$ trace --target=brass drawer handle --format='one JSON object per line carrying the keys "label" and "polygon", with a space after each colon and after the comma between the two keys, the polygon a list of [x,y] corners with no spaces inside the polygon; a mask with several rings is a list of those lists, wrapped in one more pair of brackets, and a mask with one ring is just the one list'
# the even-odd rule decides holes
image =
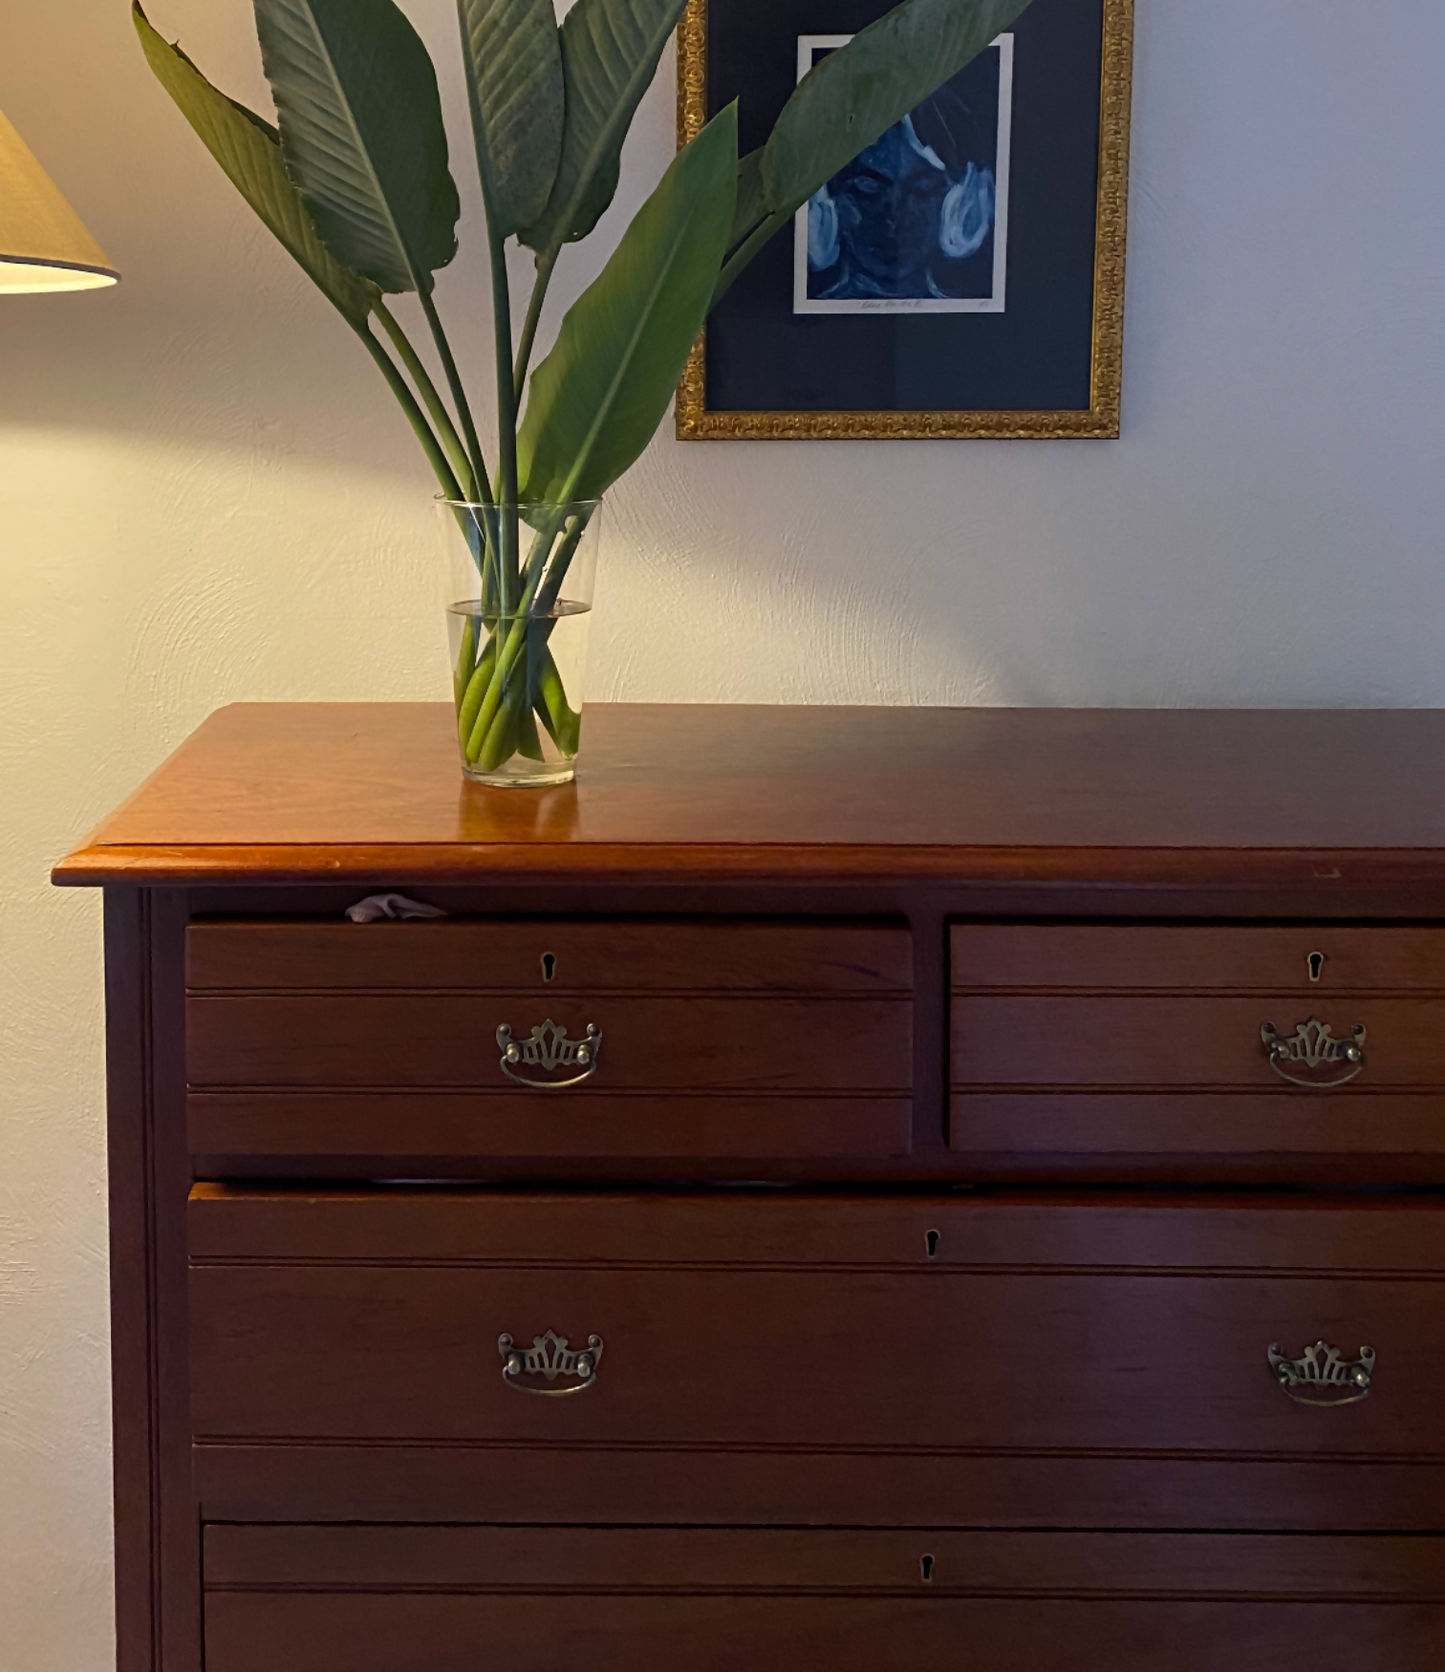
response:
{"label": "brass drawer handle", "polygon": [[[601,1029],[589,1023],[583,1040],[569,1040],[565,1026],[560,1027],[549,1019],[532,1029],[530,1038],[519,1043],[513,1040],[511,1027],[506,1023],[498,1027],[495,1038],[502,1051],[500,1067],[505,1074],[518,1083],[533,1089],[564,1089],[581,1083],[596,1071],[602,1036]],[[570,1067],[580,1070],[569,1078],[559,1079],[542,1077]]]}
{"label": "brass drawer handle", "polygon": [[1352,1028],[1350,1040],[1334,1039],[1330,1025],[1312,1017],[1306,1022],[1300,1023],[1292,1035],[1281,1035],[1269,1021],[1261,1026],[1261,1039],[1267,1050],[1270,1064],[1281,1078],[1294,1085],[1316,1090],[1340,1087],[1355,1079],[1366,1067],[1363,1048],[1366,1037],[1365,1026],[1357,1024]]}
{"label": "brass drawer handle", "polygon": [[[498,1337],[498,1349],[503,1361],[503,1378],[507,1385],[520,1392],[547,1397],[563,1397],[584,1391],[595,1384],[598,1364],[603,1351],[603,1342],[597,1335],[589,1335],[587,1349],[569,1350],[567,1339],[550,1330],[534,1338],[531,1349],[518,1349],[511,1334],[504,1333]],[[531,1386],[522,1377],[542,1377],[549,1386]],[[560,1379],[567,1379],[571,1385],[552,1386]]]}
{"label": "brass drawer handle", "polygon": [[1355,1403],[1369,1397],[1377,1353],[1368,1346],[1360,1347],[1358,1361],[1346,1362],[1342,1351],[1321,1340],[1305,1349],[1301,1358],[1291,1360],[1282,1354],[1276,1343],[1268,1349],[1269,1362],[1281,1386],[1289,1397],[1299,1403],[1316,1406],[1331,1406]]}

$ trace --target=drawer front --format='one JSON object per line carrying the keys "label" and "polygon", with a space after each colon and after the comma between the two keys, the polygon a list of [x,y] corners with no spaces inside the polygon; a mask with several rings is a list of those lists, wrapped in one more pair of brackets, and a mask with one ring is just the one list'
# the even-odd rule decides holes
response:
{"label": "drawer front", "polygon": [[[1445,1377],[1445,1212],[1162,1210],[1019,1209],[927,1203],[573,1199],[565,1225],[548,1199],[398,1194],[387,1199],[200,1196],[193,1202],[192,1377],[194,1431],[202,1452],[313,1443],[321,1447],[524,1448],[538,1457],[536,1488],[553,1505],[569,1451],[729,1452],[738,1470],[765,1470],[762,1454],[968,1458],[1117,1457],[1235,1463],[1347,1464],[1368,1488],[1361,1461],[1445,1463],[1436,1389]],[[1307,1349],[1323,1340],[1369,1383],[1315,1382]],[[631,1505],[669,1503],[674,1484],[662,1468],[641,1478]],[[1061,1488],[1052,1516],[1087,1525],[1094,1510]],[[1370,1525],[1368,1506],[1340,1501],[1336,1526]],[[1270,1353],[1299,1366],[1288,1390]],[[1350,1271],[1345,1244],[1359,1246],[1364,1268]]]}
{"label": "drawer front", "polygon": [[1127,927],[958,925],[952,935],[951,1148],[998,1172],[1080,1162],[1109,1166],[1216,1163],[1236,1173],[1280,1176],[1315,1157],[1323,1168],[1358,1166],[1357,1177],[1434,1179],[1445,1169],[1445,931],[1422,929]]}
{"label": "drawer front", "polygon": [[[1158,997],[1151,995],[966,995],[954,998],[953,1059],[957,1084],[1005,1086],[1163,1087],[1204,1090],[1224,1088],[1289,1094],[1312,1089],[1286,1081],[1274,1068],[1261,1032],[1267,1024],[1286,1037],[1312,1018],[1307,1006],[1272,994],[1255,997]],[[1348,1043],[1355,1028],[1364,1028],[1363,1071],[1345,1082],[1349,1061],[1321,1065],[1317,1073],[1345,1081],[1326,1090],[1332,1096],[1351,1088],[1445,1088],[1445,999],[1351,998],[1333,1001],[1323,1017],[1335,1039]]]}
{"label": "drawer front", "polygon": [[1103,1652],[1121,1672],[1227,1672],[1258,1663],[1300,1672],[1347,1666],[1394,1672],[1432,1672],[1445,1648],[1445,1567],[1438,1539],[1087,1535],[1074,1533],[822,1532],[671,1530],[211,1526],[204,1541],[206,1666],[216,1672],[413,1672],[421,1644],[428,1672],[475,1672],[480,1643],[491,1661],[525,1672],[551,1672],[582,1659],[599,1672],[630,1672],[643,1661],[707,1672],[824,1666],[843,1672],[926,1672],[942,1666],[979,1669],[1079,1664],[1080,1650]]}
{"label": "drawer front", "polygon": [[1216,927],[1204,924],[1133,926],[958,924],[952,929],[952,974],[955,990],[1249,992],[1309,997],[1365,993],[1445,993],[1445,929],[1428,928],[1308,926]]}
{"label": "drawer front", "polygon": [[188,1007],[188,1055],[192,1087],[215,1091],[227,1087],[399,1088],[514,1093],[520,1082],[508,1071],[496,1035],[504,1027],[521,1048],[539,1025],[553,1022],[577,1042],[596,1032],[595,1067],[584,1078],[581,1061],[517,1070],[549,1090],[585,1095],[606,1090],[732,1093],[906,1090],[912,1072],[908,1001],[595,995],[548,1000],[545,1017],[535,999],[519,994],[408,994],[382,996],[310,994],[191,998]]}
{"label": "drawer front", "polygon": [[187,984],[192,991],[322,990],[511,991],[539,996],[604,992],[774,992],[780,995],[905,993],[912,988],[911,936],[902,928],[851,923],[644,920],[583,921],[497,919],[367,924],[257,921],[193,923],[187,934]]}
{"label": "drawer front", "polygon": [[876,1157],[908,1153],[912,1142],[912,944],[907,930],[864,926],[719,923],[197,924],[188,931],[187,1061],[191,1149],[197,1155],[247,1160],[386,1156],[422,1162],[428,1157],[646,1158]]}

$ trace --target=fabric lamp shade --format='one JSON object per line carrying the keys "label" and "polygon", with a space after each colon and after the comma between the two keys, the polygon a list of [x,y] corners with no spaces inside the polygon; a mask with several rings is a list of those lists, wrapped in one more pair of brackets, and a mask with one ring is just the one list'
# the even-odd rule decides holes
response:
{"label": "fabric lamp shade", "polygon": [[0,294],[87,289],[116,283],[119,274],[9,121],[0,112]]}

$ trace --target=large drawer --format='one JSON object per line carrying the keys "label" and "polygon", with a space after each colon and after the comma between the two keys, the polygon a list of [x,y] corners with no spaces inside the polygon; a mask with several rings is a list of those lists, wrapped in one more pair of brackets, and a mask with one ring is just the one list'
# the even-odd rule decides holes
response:
{"label": "large drawer", "polygon": [[433,923],[210,922],[191,926],[187,940],[187,1069],[192,1153],[257,1172],[268,1160],[389,1158],[388,1174],[425,1169],[437,1157],[719,1159],[878,1157],[909,1153],[912,1140],[912,951],[907,929],[877,925],[674,921],[580,922],[498,920]]}
{"label": "large drawer", "polygon": [[473,1672],[482,1663],[520,1672],[554,1672],[581,1662],[596,1672],[633,1672],[642,1663],[705,1672],[792,1672],[821,1666],[833,1672],[993,1672],[1050,1666],[1108,1665],[1115,1672],[1228,1672],[1259,1665],[1285,1672],[1433,1672],[1445,1654],[1445,1556],[1439,1539],[1032,1533],[778,1531],[210,1526],[205,1537],[205,1664],[215,1672]]}
{"label": "large drawer", "polygon": [[[198,1478],[209,1513],[229,1518],[735,1520],[1103,1526],[1445,1527],[1438,1388],[1445,1379],[1445,1208],[1297,1207],[1254,1200],[1204,1206],[727,1195],[533,1197],[462,1191],[302,1195],[199,1186],[192,1200],[192,1395]],[[1308,1350],[1323,1342],[1369,1382],[1314,1382]],[[1283,1387],[1279,1359],[1299,1364],[1300,1385]]]}
{"label": "large drawer", "polygon": [[1425,928],[1012,925],[967,924],[951,931],[951,1146],[989,1176],[1085,1165],[1102,1172],[1215,1167],[1233,1176],[1433,1181],[1445,1175],[1445,930]]}

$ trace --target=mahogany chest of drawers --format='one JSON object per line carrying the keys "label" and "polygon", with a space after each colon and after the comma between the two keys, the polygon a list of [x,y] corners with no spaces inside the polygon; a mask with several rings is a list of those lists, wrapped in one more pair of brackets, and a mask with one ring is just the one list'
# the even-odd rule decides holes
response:
{"label": "mahogany chest of drawers", "polygon": [[[552,1672],[662,1665],[702,1672],[1020,1672],[1107,1663],[1116,1672],[1425,1672],[1445,1657],[1445,714],[1073,712],[605,707],[589,711],[586,774],[554,791],[491,791],[459,782],[443,705],[267,705],[222,710],[55,875],[105,889],[109,1053],[119,1672]],[[347,908],[382,893],[432,908],[427,918],[353,922]]]}

